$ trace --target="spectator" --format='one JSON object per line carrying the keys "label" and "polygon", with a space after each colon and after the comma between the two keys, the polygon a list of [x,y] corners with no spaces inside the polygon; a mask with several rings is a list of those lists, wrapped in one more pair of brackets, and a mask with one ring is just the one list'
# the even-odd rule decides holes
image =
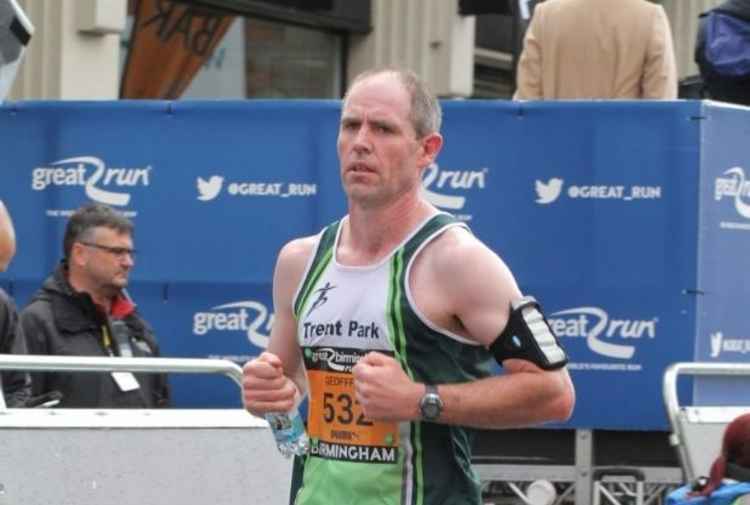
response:
{"label": "spectator", "polygon": [[[25,343],[18,320],[18,315],[14,303],[4,290],[0,289],[0,354],[26,354],[26,348]],[[4,403],[9,407],[22,407],[30,397],[31,387],[29,374],[19,371],[3,371],[0,375],[0,381],[1,391],[4,397]],[[5,271],[14,255],[16,248],[14,227],[10,215],[2,201],[0,201],[0,272]]]}
{"label": "spectator", "polygon": [[[92,204],[78,209],[71,217],[65,231],[63,247],[64,259],[21,313],[21,322],[30,354],[50,355],[147,357],[159,355],[158,347],[151,328],[140,316],[125,290],[135,257],[132,238],[133,224],[108,206]],[[166,376],[161,374],[46,372],[32,375],[33,394],[38,395],[54,391],[62,393],[59,407],[108,408],[130,407],[145,408],[167,406],[169,398]]]}
{"label": "spectator", "polygon": [[525,36],[524,45],[517,69],[517,87],[514,100],[552,99],[673,99],[677,98],[677,73],[671,31],[666,15],[662,7],[645,0],[549,0],[537,5]]}
{"label": "spectator", "polygon": [[701,15],[699,25],[694,56],[704,83],[704,89],[712,99],[746,105],[750,105],[750,0],[728,0],[717,7]]}
{"label": "spectator", "polygon": [[697,483],[684,486],[672,492],[667,499],[667,505],[741,505],[750,504],[750,413],[738,417],[731,422],[725,430],[721,450],[719,455],[711,466],[708,479],[700,479]]}

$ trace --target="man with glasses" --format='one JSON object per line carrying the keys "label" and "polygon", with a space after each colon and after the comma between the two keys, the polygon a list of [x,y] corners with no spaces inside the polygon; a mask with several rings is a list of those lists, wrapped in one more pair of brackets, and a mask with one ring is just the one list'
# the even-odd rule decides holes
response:
{"label": "man with glasses", "polygon": [[[77,210],[71,217],[66,227],[63,244],[64,259],[21,313],[21,324],[25,334],[29,353],[50,355],[143,357],[158,356],[159,351],[152,329],[140,316],[125,290],[135,258],[132,235],[133,223],[106,205],[89,204]],[[32,374],[34,396],[58,390],[62,395],[59,407],[102,408],[149,408],[165,406],[170,402],[166,375],[159,374],[54,372]]]}

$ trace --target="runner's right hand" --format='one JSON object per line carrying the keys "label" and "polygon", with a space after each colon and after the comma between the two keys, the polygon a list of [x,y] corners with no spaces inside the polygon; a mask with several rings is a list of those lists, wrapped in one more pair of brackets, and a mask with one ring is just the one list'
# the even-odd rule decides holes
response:
{"label": "runner's right hand", "polygon": [[244,407],[251,413],[260,416],[270,412],[287,412],[293,408],[297,392],[297,388],[293,381],[284,375],[282,362],[274,353],[264,352],[259,356],[249,361],[243,367],[243,377],[242,386]]}

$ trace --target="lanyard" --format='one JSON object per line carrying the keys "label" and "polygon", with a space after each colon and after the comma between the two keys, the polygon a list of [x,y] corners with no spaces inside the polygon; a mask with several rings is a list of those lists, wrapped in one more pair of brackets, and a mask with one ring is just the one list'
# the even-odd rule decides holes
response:
{"label": "lanyard", "polygon": [[[130,334],[127,326],[122,320],[111,320],[109,327],[106,324],[102,325],[102,343],[110,356],[118,355],[122,357],[133,357],[132,348],[130,344]],[[116,355],[113,343],[116,344],[118,353]],[[110,334],[110,327],[113,332]]]}
{"label": "lanyard", "polygon": [[111,357],[114,355],[112,347],[112,341],[107,324],[103,324],[101,328],[102,332],[102,343],[105,349]]}

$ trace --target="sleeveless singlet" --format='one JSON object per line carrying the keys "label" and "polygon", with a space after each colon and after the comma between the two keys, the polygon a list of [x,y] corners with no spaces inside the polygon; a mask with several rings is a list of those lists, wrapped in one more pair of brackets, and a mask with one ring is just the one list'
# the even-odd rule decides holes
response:
{"label": "sleeveless singlet", "polygon": [[472,430],[463,427],[416,421],[399,423],[367,420],[355,399],[351,369],[360,357],[373,350],[395,357],[410,378],[417,382],[435,384],[464,382],[489,375],[491,356],[483,347],[439,328],[420,316],[408,287],[409,272],[414,258],[427,243],[451,226],[466,226],[447,214],[437,214],[427,220],[387,257],[375,265],[352,267],[338,264],[335,258],[341,227],[339,222],[331,224],[319,234],[316,249],[294,299],[294,310],[309,387],[308,429],[312,448],[305,460],[303,482],[294,502],[298,505],[328,505],[332,504],[391,505],[481,504],[479,482],[471,467]]}

